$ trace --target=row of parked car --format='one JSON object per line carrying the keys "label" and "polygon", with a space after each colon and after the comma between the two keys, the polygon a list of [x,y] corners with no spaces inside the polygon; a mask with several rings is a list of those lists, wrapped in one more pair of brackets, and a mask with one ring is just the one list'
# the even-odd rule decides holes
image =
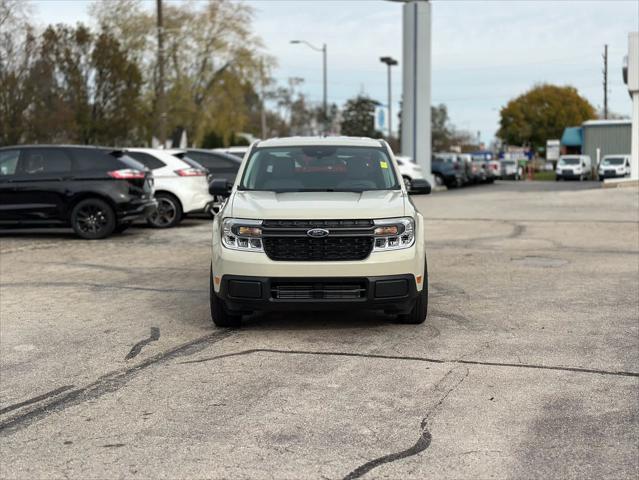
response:
{"label": "row of parked car", "polygon": [[7,228],[72,227],[81,238],[98,239],[127,229],[134,221],[145,220],[156,228],[168,228],[177,225],[189,214],[213,214],[221,201],[209,194],[209,182],[212,177],[234,180],[242,159],[228,152],[192,149],[182,150],[163,150],[136,148],[126,149],[113,149],[83,146],[34,145],[28,146],[5,147],[0,149],[0,226]]}
{"label": "row of parked car", "polygon": [[[435,153],[431,160],[431,172],[437,186],[445,186],[449,188],[457,188],[467,185],[493,182],[497,179],[521,179],[521,172],[515,161],[500,161],[487,158],[483,155],[477,155],[454,153]],[[397,160],[406,185],[409,191],[412,179],[417,175],[421,175],[421,169],[415,165],[411,158],[399,156]]]}

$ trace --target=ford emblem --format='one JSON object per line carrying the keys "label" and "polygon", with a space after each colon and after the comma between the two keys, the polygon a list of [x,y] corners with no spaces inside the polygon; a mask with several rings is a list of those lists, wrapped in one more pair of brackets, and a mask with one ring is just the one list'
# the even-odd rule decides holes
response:
{"label": "ford emblem", "polygon": [[307,235],[314,238],[320,238],[328,236],[330,232],[328,230],[320,228],[315,228],[307,231]]}

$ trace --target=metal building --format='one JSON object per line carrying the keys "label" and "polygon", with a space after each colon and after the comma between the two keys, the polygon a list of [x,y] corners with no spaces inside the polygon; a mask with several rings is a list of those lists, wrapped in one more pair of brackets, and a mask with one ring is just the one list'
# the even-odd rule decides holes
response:
{"label": "metal building", "polygon": [[[632,122],[629,120],[592,120],[582,123],[582,129],[583,140],[582,149],[582,154],[589,155],[594,163],[595,163],[606,155],[613,154],[623,154],[630,155],[631,151],[631,136]],[[600,159],[597,158],[597,149],[600,149]]]}

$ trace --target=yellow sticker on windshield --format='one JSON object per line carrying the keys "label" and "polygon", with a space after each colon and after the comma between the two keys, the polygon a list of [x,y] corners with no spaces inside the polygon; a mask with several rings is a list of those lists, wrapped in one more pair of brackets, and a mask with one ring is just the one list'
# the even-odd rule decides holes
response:
{"label": "yellow sticker on windshield", "polygon": [[383,169],[387,169],[388,167],[388,163],[385,161],[380,161],[380,167]]}

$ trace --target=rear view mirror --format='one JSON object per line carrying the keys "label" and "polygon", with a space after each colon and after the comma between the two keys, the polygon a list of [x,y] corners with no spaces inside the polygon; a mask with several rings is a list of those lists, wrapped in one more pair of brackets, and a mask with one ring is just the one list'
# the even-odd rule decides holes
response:
{"label": "rear view mirror", "polygon": [[230,195],[232,188],[232,184],[226,179],[222,178],[218,178],[212,180],[209,185],[209,193],[214,196],[228,197]]}
{"label": "rear view mirror", "polygon": [[422,194],[427,194],[431,193],[431,185],[427,180],[423,179],[413,179],[411,183],[411,193]]}

